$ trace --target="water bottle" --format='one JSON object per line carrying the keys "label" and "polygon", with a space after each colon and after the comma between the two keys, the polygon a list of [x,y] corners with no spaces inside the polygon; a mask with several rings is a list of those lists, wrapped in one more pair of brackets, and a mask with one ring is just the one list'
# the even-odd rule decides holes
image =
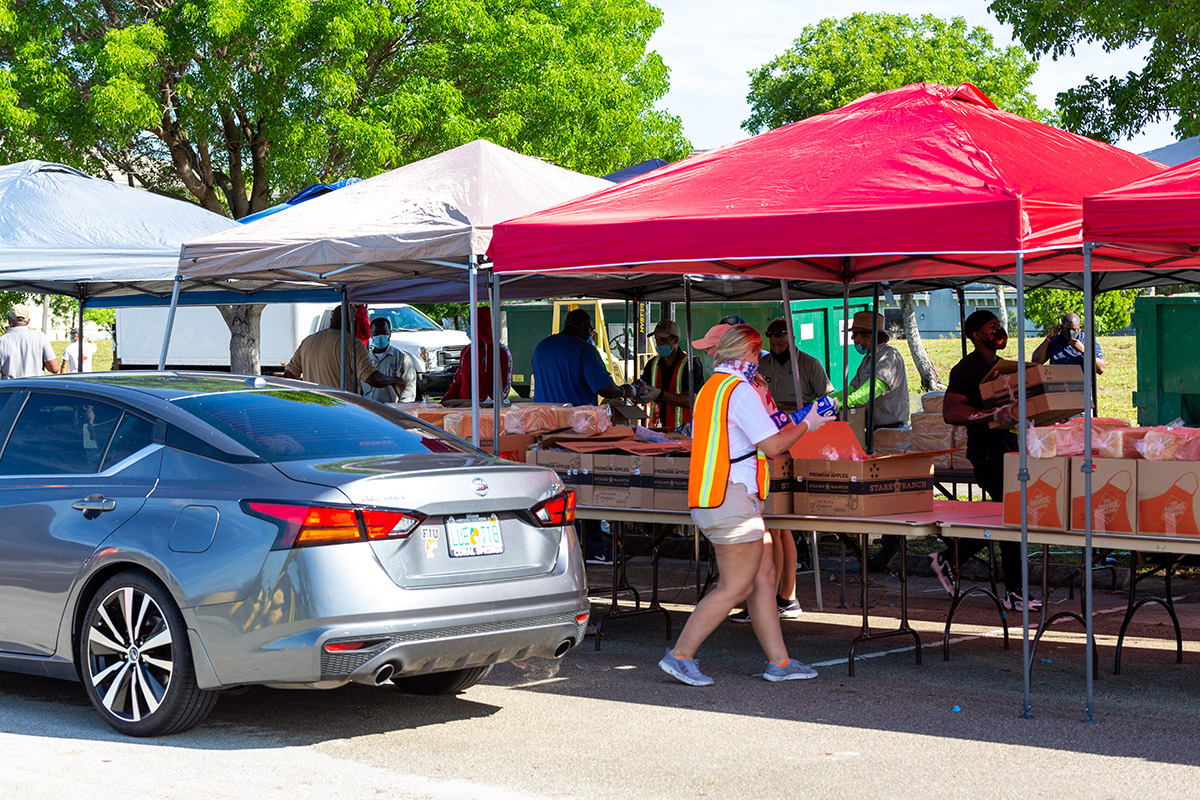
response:
{"label": "water bottle", "polygon": [[803,421],[813,407],[816,406],[818,415],[833,420],[837,414],[838,404],[836,398],[832,396],[823,396],[793,413],[789,416],[794,424],[798,424]]}

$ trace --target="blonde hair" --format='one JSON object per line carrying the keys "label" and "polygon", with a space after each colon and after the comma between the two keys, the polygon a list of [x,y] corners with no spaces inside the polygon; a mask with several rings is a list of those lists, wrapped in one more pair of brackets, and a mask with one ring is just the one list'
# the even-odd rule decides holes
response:
{"label": "blonde hair", "polygon": [[751,326],[744,323],[732,326],[722,334],[716,346],[713,356],[714,365],[731,360],[744,360],[748,354],[756,361],[762,346],[762,336]]}

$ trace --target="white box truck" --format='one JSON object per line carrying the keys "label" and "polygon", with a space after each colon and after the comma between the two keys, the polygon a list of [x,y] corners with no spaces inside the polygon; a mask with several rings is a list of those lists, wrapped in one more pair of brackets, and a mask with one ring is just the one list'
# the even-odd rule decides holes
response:
{"label": "white box truck", "polygon": [[[408,304],[369,305],[368,310],[370,317],[387,315],[392,323],[392,344],[414,357],[425,393],[441,395],[457,370],[461,351],[470,340],[464,332],[447,329]],[[229,371],[230,330],[217,308],[210,306],[182,306],[177,309],[166,364],[168,369]],[[265,306],[260,323],[260,365],[264,373],[280,374],[303,339],[310,334],[327,326],[334,305],[327,303],[276,303]],[[115,309],[114,369],[156,369],[166,325],[167,307],[134,307]]]}

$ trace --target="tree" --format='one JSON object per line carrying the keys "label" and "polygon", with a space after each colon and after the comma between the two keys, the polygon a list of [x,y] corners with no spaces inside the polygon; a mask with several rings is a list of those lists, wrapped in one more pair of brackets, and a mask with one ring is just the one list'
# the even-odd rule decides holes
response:
{"label": "tree", "polygon": [[[152,191],[189,198],[212,211],[240,219],[314,181],[375,174],[481,137],[572,169],[599,174],[655,156],[674,160],[689,151],[678,118],[653,108],[668,89],[667,70],[658,55],[645,49],[662,16],[645,0],[213,0],[0,0],[0,154],[10,159],[36,155],[69,163],[93,174],[132,181]],[[235,332],[257,330],[254,306],[235,306],[226,315]]]}
{"label": "tree", "polygon": [[[1059,325],[1064,314],[1074,312],[1083,318],[1086,312],[1081,291],[1049,289],[1035,289],[1026,293],[1026,316],[1045,334],[1052,326]],[[1109,333],[1127,327],[1130,323],[1135,299],[1141,292],[1135,289],[1101,292],[1094,295],[1094,325],[1097,334]]]}
{"label": "tree", "polygon": [[[838,108],[869,92],[880,92],[920,81],[954,85],[971,81],[1003,109],[1046,122],[1054,122],[1055,113],[1039,109],[1029,84],[1037,68],[1026,52],[1017,47],[997,48],[989,32],[981,27],[969,28],[962,18],[943,20],[928,14],[917,18],[906,15],[857,13],[842,19],[825,19],[805,28],[788,51],[749,73],[751,115],[741,126],[748,132],[755,133]],[[903,325],[916,368],[927,391],[942,383],[918,333],[911,295],[904,295],[901,302]]]}
{"label": "tree", "polygon": [[1030,52],[1055,58],[1072,53],[1080,43],[1099,43],[1107,52],[1148,42],[1152,43],[1142,71],[1107,77],[1088,76],[1083,84],[1056,96],[1064,128],[1110,143],[1134,136],[1148,124],[1178,115],[1175,133],[1181,138],[1200,135],[1200,84],[1194,79],[1200,64],[1200,5],[1194,0],[1178,2],[1102,2],[1098,0],[1074,0],[1068,3],[1039,0],[993,0],[989,8],[1001,22],[1013,25],[1015,35]]}
{"label": "tree", "polygon": [[857,13],[842,19],[825,19],[804,28],[789,50],[749,73],[751,115],[741,126],[752,134],[841,107],[866,93],[883,91],[922,81],[953,85],[971,81],[1003,109],[1049,123],[1055,118],[1052,112],[1039,109],[1029,83],[1038,66],[1019,47],[996,48],[990,33],[982,27],[969,28],[962,18],[943,20],[928,14],[917,18],[906,15]]}

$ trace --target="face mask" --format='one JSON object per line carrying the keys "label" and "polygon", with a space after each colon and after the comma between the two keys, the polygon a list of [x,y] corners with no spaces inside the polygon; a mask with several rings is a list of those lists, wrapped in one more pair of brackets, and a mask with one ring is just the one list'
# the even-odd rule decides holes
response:
{"label": "face mask", "polygon": [[381,335],[377,336],[372,336],[370,340],[372,347],[377,350],[382,350],[387,349],[390,343],[390,337],[386,335]]}
{"label": "face mask", "polygon": [[865,345],[861,344],[855,344],[854,347],[856,352],[862,355],[867,355],[869,352],[869,347]]}
{"label": "face mask", "polygon": [[995,350],[1001,350],[1006,346],[1008,339],[1008,333],[1002,328],[997,330],[990,336],[990,343]]}
{"label": "face mask", "polygon": [[665,359],[669,357],[673,351],[673,347],[669,345],[659,345],[655,348],[658,356]]}

